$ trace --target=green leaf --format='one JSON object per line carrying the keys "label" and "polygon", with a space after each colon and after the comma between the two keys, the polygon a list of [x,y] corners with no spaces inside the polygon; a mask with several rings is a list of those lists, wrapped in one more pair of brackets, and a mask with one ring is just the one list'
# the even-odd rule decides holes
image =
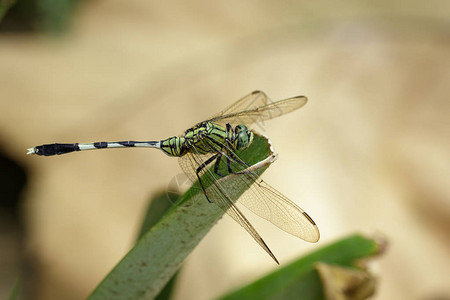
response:
{"label": "green leaf", "polygon": [[352,268],[358,268],[358,261],[375,255],[380,253],[380,245],[379,241],[359,235],[352,235],[314,252],[285,266],[266,276],[221,298],[223,300],[240,299],[238,300],[253,299],[300,299],[304,300],[313,299],[325,299],[321,280],[317,271],[316,266],[319,262],[334,265]]}
{"label": "green leaf", "polygon": [[[155,297],[178,269],[184,260],[211,228],[225,213],[215,205],[207,201],[197,181],[166,214],[163,218],[147,231],[132,249],[106,277],[87,299],[150,299]],[[254,171],[260,175],[275,158],[271,155],[270,146],[266,138],[256,135],[254,140],[248,149],[242,151],[238,154],[242,159],[250,164],[256,164]],[[220,179],[223,186],[235,186],[232,195],[234,201],[249,187],[238,180],[238,176],[231,175]]]}
{"label": "green leaf", "polygon": [[152,227],[163,218],[163,217],[172,206],[173,202],[174,203],[179,199],[180,195],[173,193],[168,193],[167,191],[163,191],[153,197],[148,208],[145,216],[138,236],[138,240]]}

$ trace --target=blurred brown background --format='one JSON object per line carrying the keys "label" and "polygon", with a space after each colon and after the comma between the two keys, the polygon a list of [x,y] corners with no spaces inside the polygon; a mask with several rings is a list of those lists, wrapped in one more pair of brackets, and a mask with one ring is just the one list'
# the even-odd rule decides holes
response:
{"label": "blurred brown background", "polygon": [[[271,138],[280,159],[265,173],[265,179],[305,209],[314,218],[321,232],[319,245],[305,243],[256,218],[250,219],[283,264],[340,237],[356,232],[381,234],[389,240],[388,252],[371,266],[380,279],[376,299],[450,299],[450,183],[450,1],[316,1],[233,1],[221,2],[199,1],[92,1],[79,4],[71,17],[67,31],[57,34],[5,31],[0,34],[0,145],[2,153],[24,168],[28,182],[19,202],[19,213],[24,223],[24,240],[20,241],[6,227],[2,230],[0,299],[5,296],[20,272],[25,273],[26,291],[34,299],[80,299],[86,297],[134,243],[149,197],[164,188],[180,170],[176,161],[155,150],[141,149],[94,151],[49,158],[25,156],[26,148],[46,143],[160,139],[179,134],[196,122],[203,120],[255,89],[262,89],[274,100],[305,94],[311,100],[302,110],[267,123],[263,133]],[[252,280],[277,267],[246,232],[225,216],[188,258],[181,275],[175,299],[210,299]],[[2,223],[9,219],[5,209]]]}

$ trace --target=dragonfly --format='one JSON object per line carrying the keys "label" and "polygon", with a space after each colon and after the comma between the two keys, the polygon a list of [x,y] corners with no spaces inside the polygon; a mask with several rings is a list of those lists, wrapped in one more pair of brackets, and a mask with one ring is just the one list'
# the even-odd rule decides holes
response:
{"label": "dragonfly", "polygon": [[112,148],[141,147],[161,149],[166,155],[179,158],[179,164],[183,171],[192,182],[198,181],[207,201],[215,204],[242,226],[278,265],[278,260],[253,226],[244,215],[232,199],[230,187],[224,185],[220,179],[233,173],[239,182],[249,188],[237,201],[245,207],[260,217],[265,219],[284,231],[311,243],[318,242],[320,235],[317,225],[307,213],[281,193],[264,181],[254,172],[249,170],[250,165],[239,157],[236,152],[247,149],[252,142],[255,134],[251,128],[253,124],[260,124],[264,121],[278,117],[296,110],[306,104],[307,98],[303,96],[294,97],[274,102],[270,101],[266,94],[261,91],[254,91],[207,120],[201,122],[186,130],[183,136],[175,136],[159,141],[128,141],[84,143],[60,143],[46,144],[27,149],[29,154],[48,156],[59,155],[77,151]]}

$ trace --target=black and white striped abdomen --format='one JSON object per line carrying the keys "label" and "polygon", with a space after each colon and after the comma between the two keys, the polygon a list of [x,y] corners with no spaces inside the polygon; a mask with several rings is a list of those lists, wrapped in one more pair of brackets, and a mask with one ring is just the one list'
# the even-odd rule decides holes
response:
{"label": "black and white striped abdomen", "polygon": [[46,144],[34,147],[35,148],[29,148],[27,154],[34,154],[38,155],[47,156],[59,155],[77,151],[91,150],[98,149],[114,148],[137,147],[141,147],[160,148],[161,142],[147,141],[149,142],[125,141],[118,142],[106,142],[84,143],[62,143]]}

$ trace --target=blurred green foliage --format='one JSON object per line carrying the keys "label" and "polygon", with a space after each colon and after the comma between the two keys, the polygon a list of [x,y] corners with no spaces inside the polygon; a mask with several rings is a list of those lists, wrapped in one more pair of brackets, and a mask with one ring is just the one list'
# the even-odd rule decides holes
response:
{"label": "blurred green foliage", "polygon": [[0,31],[19,32],[37,32],[39,31],[55,33],[62,33],[68,28],[76,6],[80,2],[72,0],[20,0],[16,2],[12,0],[2,0],[0,3]]}

